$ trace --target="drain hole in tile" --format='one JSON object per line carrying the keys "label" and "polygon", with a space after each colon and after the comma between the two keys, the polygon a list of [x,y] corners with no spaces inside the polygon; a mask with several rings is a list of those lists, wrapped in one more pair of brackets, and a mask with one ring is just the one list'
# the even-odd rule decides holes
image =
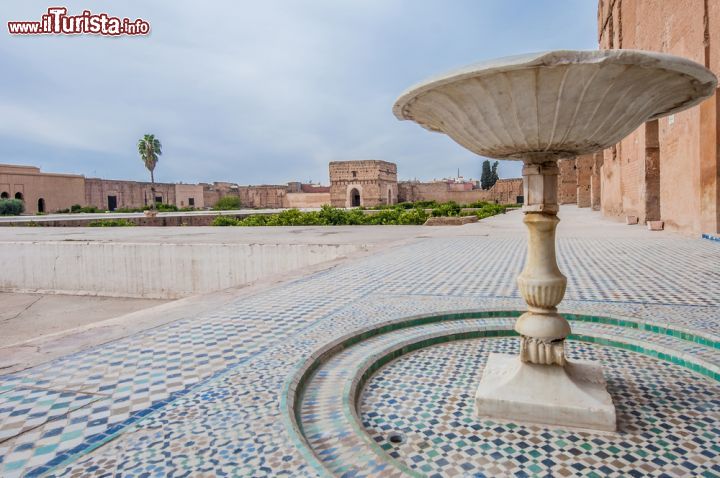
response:
{"label": "drain hole in tile", "polygon": [[398,432],[393,432],[388,435],[388,440],[390,443],[397,444],[401,444],[405,442],[405,436],[402,434]]}

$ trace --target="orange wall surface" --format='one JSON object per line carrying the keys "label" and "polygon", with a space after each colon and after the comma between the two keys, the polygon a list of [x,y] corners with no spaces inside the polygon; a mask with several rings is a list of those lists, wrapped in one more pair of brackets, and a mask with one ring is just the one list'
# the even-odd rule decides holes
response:
{"label": "orange wall surface", "polygon": [[[659,197],[660,217],[665,223],[665,228],[689,234],[698,234],[704,232],[720,232],[720,196],[718,188],[718,155],[717,100],[717,95],[700,105],[659,120],[659,148],[660,182]],[[659,51],[685,57],[711,68],[716,74],[720,73],[720,0],[600,0],[598,7],[599,40],[600,48],[626,48]],[[653,174],[648,167],[644,125],[612,149],[605,150],[602,170],[601,209],[606,216],[636,215],[643,220],[652,186],[648,176]]]}

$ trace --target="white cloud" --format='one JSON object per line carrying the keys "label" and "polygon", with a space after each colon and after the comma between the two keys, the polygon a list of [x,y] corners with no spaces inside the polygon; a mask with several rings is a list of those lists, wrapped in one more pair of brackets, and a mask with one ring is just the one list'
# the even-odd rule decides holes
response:
{"label": "white cloud", "polygon": [[[96,174],[142,178],[145,172],[133,161],[111,162],[105,158],[133,157],[136,139],[148,131],[162,138],[166,150],[157,172],[166,180],[232,180],[246,183],[281,182],[297,179],[327,180],[327,160],[373,157],[398,162],[402,177],[432,178],[452,174],[459,167],[465,176],[477,176],[481,162],[446,138],[395,120],[390,110],[396,94],[425,76],[479,59],[551,48],[594,48],[595,13],[592,3],[572,0],[508,2],[501,0],[442,2],[415,0],[364,0],[360,2],[321,0],[218,1],[204,4],[186,1],[106,1],[68,2],[70,13],[86,8],[115,15],[144,18],[151,23],[152,33],[148,38],[26,37],[0,36],[0,135],[12,141],[0,145],[0,154],[22,150],[21,161],[38,164],[49,148],[63,157],[85,151],[97,152],[78,160]],[[0,21],[37,19],[49,4],[35,0],[3,5]],[[518,174],[516,165],[501,165],[501,173]]]}

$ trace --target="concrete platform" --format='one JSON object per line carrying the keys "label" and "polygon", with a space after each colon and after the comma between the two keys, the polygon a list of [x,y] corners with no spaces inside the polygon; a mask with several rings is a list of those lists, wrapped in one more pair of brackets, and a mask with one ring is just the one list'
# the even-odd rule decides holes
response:
{"label": "concrete platform", "polygon": [[129,298],[83,297],[60,295],[24,294],[0,292],[0,348],[16,345],[43,335],[54,334],[157,306],[168,302],[163,300]]}
{"label": "concrete platform", "polygon": [[276,275],[299,270],[318,264],[352,256],[425,235],[428,231],[420,226],[347,226],[343,227],[185,227],[101,228],[0,228],[0,291],[166,299],[174,299],[246,285]]}

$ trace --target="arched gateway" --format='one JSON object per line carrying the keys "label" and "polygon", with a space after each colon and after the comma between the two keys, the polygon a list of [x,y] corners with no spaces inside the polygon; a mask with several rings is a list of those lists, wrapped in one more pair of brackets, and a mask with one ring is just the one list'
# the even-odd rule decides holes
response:
{"label": "arched gateway", "polygon": [[353,207],[360,207],[361,205],[361,197],[360,193],[357,188],[352,188],[349,195],[350,197],[350,206]]}

